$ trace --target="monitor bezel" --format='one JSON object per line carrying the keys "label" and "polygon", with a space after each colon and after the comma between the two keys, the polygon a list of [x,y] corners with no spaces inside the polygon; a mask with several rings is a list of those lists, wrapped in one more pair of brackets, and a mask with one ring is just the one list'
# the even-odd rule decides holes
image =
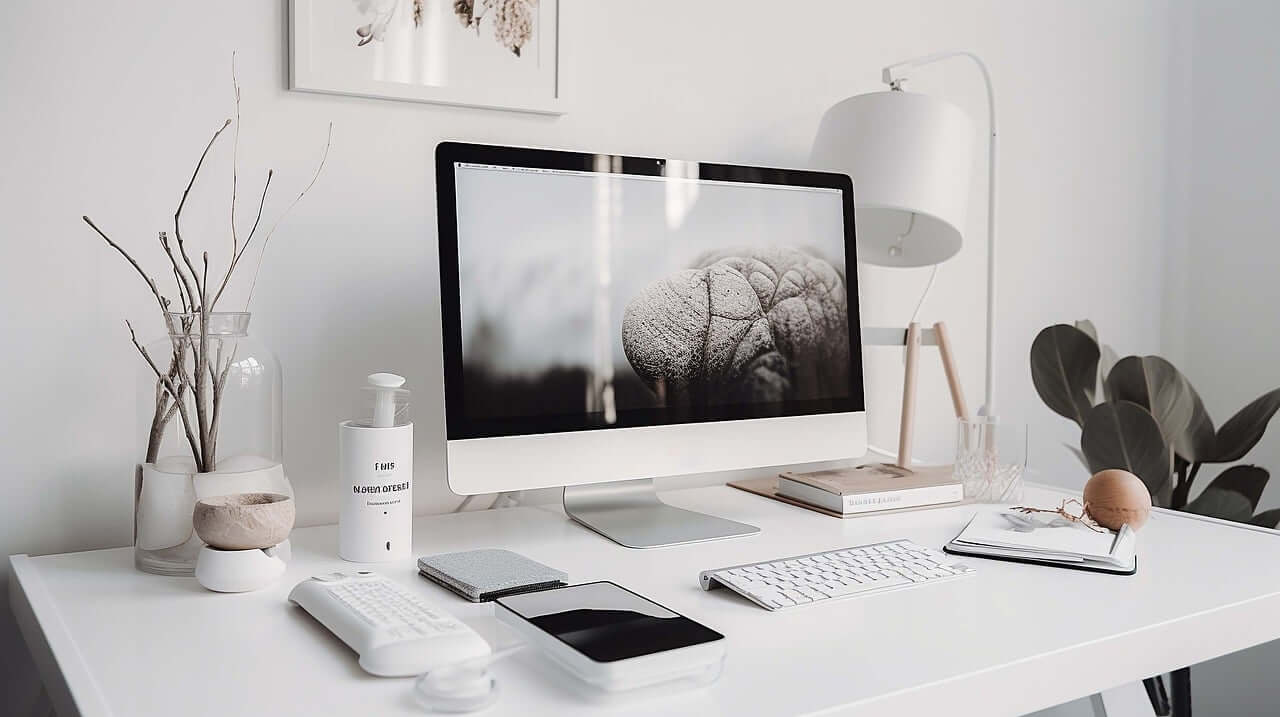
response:
{"label": "monitor bezel", "polygon": [[842,193],[846,282],[849,329],[849,396],[815,400],[793,400],[764,404],[725,404],[701,407],[670,407],[618,410],[616,424],[591,423],[584,414],[489,418],[471,418],[466,413],[463,369],[459,250],[456,196],[455,163],[485,164],[523,168],[599,172],[602,166],[610,168],[609,174],[664,177],[668,163],[677,162],[686,167],[692,162],[671,159],[504,146],[446,141],[438,144],[435,153],[446,438],[451,441],[480,438],[509,437],[701,423],[864,412],[865,406],[859,318],[853,186],[849,175],[828,172],[697,162],[699,178],[716,181],[836,189]]}

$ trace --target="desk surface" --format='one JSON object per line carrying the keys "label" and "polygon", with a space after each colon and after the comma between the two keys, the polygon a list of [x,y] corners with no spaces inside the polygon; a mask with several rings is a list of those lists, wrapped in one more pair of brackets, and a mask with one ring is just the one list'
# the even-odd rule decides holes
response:
{"label": "desk surface", "polygon": [[[696,584],[699,570],[902,537],[937,547],[955,535],[975,509],[971,505],[842,521],[721,486],[664,493],[669,503],[759,525],[763,532],[750,537],[652,550],[626,550],[569,521],[556,505],[417,518],[414,526],[416,555],[488,547],[506,547],[567,571],[575,583],[609,578],[725,633],[729,658],[720,681],[699,691],[604,704],[585,702],[567,688],[537,654],[527,650],[496,667],[504,695],[485,715],[640,714],[943,714],[967,704],[983,715],[1021,714],[1280,637],[1280,543],[1272,532],[1160,511],[1141,532],[1138,575],[1127,577],[972,559],[980,574],[970,579],[769,613],[724,590],[705,592]],[[296,529],[289,572],[278,583],[258,592],[226,596],[205,591],[193,580],[144,575],[133,570],[131,548],[14,559],[10,599],[56,703],[72,700],[85,715],[423,714],[411,701],[411,680],[372,678],[358,668],[354,655],[285,597],[293,584],[313,574],[353,568],[336,557],[336,527]],[[412,560],[375,568],[466,620],[491,625],[492,605],[468,603],[418,577]],[[1060,494],[1031,488],[1027,503],[1057,505]]]}

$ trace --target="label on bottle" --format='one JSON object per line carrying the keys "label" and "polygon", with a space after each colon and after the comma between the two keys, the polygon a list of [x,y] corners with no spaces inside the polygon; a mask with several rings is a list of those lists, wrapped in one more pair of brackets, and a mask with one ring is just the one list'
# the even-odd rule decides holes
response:
{"label": "label on bottle", "polygon": [[360,427],[347,422],[340,425],[339,436],[340,485],[342,491],[339,519],[339,553],[342,558],[356,562],[380,562],[404,559],[412,556],[412,425],[382,428]]}

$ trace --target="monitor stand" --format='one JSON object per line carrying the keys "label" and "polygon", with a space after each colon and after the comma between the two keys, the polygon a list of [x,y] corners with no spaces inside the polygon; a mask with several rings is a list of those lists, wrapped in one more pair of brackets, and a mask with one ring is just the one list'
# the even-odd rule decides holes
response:
{"label": "monitor stand", "polygon": [[758,527],[668,505],[658,498],[653,479],[632,480],[564,487],[563,492],[563,506],[566,513],[577,522],[625,547],[634,548],[650,548],[744,536],[759,533]]}

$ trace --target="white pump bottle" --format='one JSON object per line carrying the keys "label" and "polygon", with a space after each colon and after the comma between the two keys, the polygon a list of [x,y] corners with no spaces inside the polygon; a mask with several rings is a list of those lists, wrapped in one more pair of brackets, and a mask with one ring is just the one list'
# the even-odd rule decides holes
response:
{"label": "white pump bottle", "polygon": [[395,374],[377,373],[368,376],[368,385],[363,388],[365,411],[361,418],[342,422],[339,427],[340,501],[339,530],[339,556],[346,560],[356,562],[384,562],[409,558],[412,554],[412,519],[413,427],[408,418],[408,391],[402,387],[406,379]]}

